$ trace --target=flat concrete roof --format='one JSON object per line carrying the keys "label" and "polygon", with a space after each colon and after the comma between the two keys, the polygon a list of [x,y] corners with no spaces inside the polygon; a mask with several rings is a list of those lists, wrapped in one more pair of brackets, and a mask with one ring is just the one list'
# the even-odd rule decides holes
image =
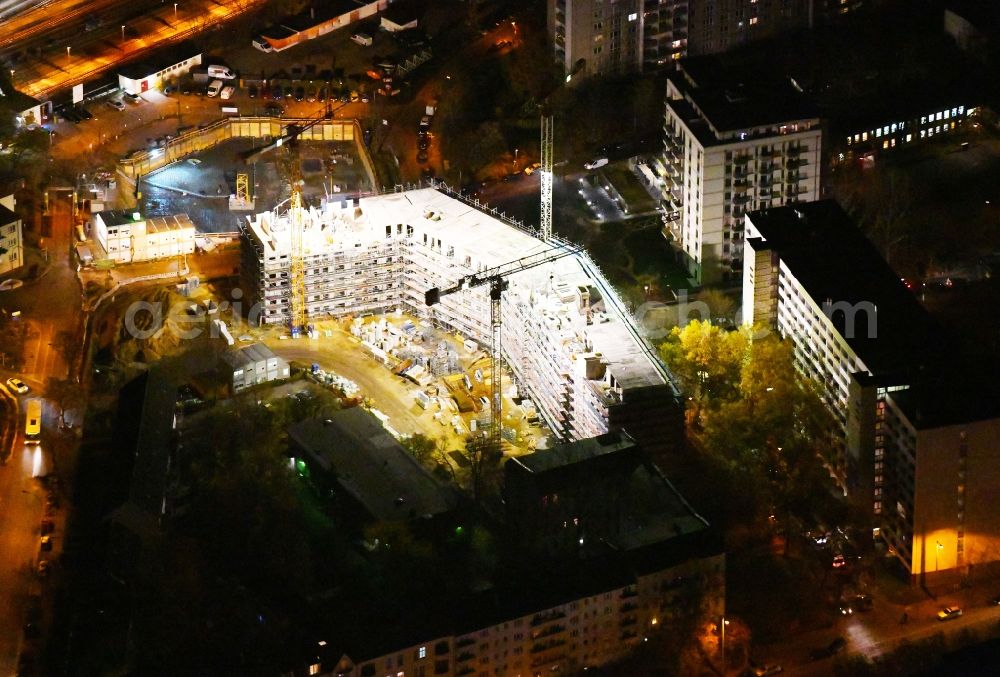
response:
{"label": "flat concrete roof", "polygon": [[[455,279],[436,281],[441,284],[457,281],[463,275],[557,249],[566,245],[555,241],[547,242],[486,212],[436,189],[428,188],[361,198],[356,208],[351,201],[330,206],[325,213],[315,208],[307,213],[302,245],[307,256],[332,248],[362,247],[386,239],[385,226],[409,225],[454,247]],[[616,381],[625,388],[662,385],[668,381],[665,369],[639,334],[628,310],[613,288],[589,257],[581,252],[511,276],[509,293],[532,294],[534,305],[551,319],[552,330],[569,342],[581,335],[587,335],[592,352],[599,353],[612,368]],[[288,255],[291,245],[287,220],[265,213],[248,218],[250,231],[263,246],[266,255]],[[590,321],[567,300],[578,287],[590,288],[592,301],[598,300]],[[461,265],[467,255],[472,261],[472,269]]]}

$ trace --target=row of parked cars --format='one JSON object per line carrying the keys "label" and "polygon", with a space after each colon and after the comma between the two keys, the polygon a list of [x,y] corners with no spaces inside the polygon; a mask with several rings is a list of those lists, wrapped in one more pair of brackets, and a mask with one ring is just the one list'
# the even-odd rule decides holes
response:
{"label": "row of parked cars", "polygon": [[315,85],[297,85],[276,83],[268,86],[248,85],[247,94],[249,98],[261,98],[265,100],[280,100],[285,99],[299,101],[318,102],[323,103],[328,101],[332,102],[351,103],[358,102],[367,103],[371,100],[368,92],[337,87],[329,84]]}
{"label": "row of parked cars", "polygon": [[[71,103],[55,107],[54,111],[60,118],[75,123],[77,123],[94,118],[92,113],[80,103]],[[107,99],[107,105],[119,111],[126,109],[126,103],[137,104],[142,103],[143,99],[138,95],[126,92],[119,98],[115,97]]]}

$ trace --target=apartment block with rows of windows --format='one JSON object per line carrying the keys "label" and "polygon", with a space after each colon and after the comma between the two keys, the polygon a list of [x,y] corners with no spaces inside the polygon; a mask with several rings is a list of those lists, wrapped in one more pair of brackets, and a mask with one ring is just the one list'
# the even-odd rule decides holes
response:
{"label": "apartment block with rows of windows", "polygon": [[857,158],[871,153],[875,154],[893,150],[950,133],[960,128],[969,120],[977,115],[979,108],[956,103],[947,105],[927,106],[919,114],[901,115],[891,120],[879,119],[877,123],[855,123],[853,128],[840,136],[838,147],[834,151],[843,153],[838,159],[849,157]]}
{"label": "apartment block with rows of windows", "polygon": [[836,448],[829,467],[846,493],[871,513],[874,533],[914,576],[948,572],[967,574],[973,565],[1000,562],[1000,508],[991,496],[1000,479],[1000,417],[991,394],[962,363],[930,317],[845,213],[832,200],[754,212],[748,216],[743,288],[743,321],[769,327],[793,343],[796,367],[820,385],[822,397],[833,417]]}
{"label": "apartment block with rows of windows", "polygon": [[556,60],[563,65],[568,80],[595,75],[626,73],[640,71],[642,63],[642,12],[643,0],[548,0],[548,23]]}
{"label": "apartment block with rows of windows", "polygon": [[746,83],[730,78],[712,57],[682,61],[667,85],[663,156],[653,161],[659,184],[664,225],[663,232],[696,285],[738,280],[743,256],[744,216],[751,210],[819,199],[822,128],[810,102],[787,81]]}
{"label": "apartment block with rows of windows", "polygon": [[22,236],[22,222],[14,210],[16,205],[13,194],[0,197],[0,274],[7,274],[22,266],[24,262],[24,248]]}

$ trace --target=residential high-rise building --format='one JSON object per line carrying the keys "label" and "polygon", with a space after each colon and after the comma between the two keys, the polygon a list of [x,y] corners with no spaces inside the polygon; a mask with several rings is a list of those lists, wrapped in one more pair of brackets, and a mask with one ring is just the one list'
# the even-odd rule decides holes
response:
{"label": "residential high-rise building", "polygon": [[788,80],[745,82],[729,77],[714,58],[683,60],[667,82],[664,154],[654,162],[660,185],[665,234],[696,286],[738,280],[742,259],[744,215],[749,211],[819,198],[822,127],[811,102]]}
{"label": "residential high-rise building", "polygon": [[630,72],[660,67],[689,55],[702,55],[722,52],[746,42],[774,37],[788,31],[809,28],[852,12],[873,2],[864,0],[548,0],[548,33],[552,40],[555,57],[570,78],[604,74]]}
{"label": "residential high-rise building", "polygon": [[874,533],[914,576],[955,570],[965,573],[974,565],[1000,561],[1000,506],[993,497],[1000,478],[995,441],[1000,435],[998,399],[955,355],[935,323],[847,215],[832,200],[753,212],[748,216],[743,288],[743,321],[769,327],[793,343],[795,366],[819,385],[823,399],[835,421],[834,438],[840,443],[829,466],[848,495],[872,514]]}
{"label": "residential high-rise building", "polygon": [[599,0],[549,0],[548,20],[553,37],[556,60],[563,64],[567,78],[640,71],[642,38],[641,30],[642,0],[626,0],[606,2]]}

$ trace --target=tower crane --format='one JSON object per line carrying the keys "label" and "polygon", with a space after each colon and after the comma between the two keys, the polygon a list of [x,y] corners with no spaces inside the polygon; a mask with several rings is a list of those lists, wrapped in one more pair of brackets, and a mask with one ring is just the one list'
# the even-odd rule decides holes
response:
{"label": "tower crane", "polygon": [[429,307],[438,304],[442,297],[457,292],[489,284],[491,336],[491,364],[492,374],[490,408],[491,418],[490,431],[490,444],[496,452],[500,452],[502,423],[501,418],[501,313],[500,304],[503,292],[508,288],[508,276],[533,268],[579,253],[581,249],[564,244],[560,245],[478,272],[467,275],[459,279],[453,286],[445,288],[434,287],[425,292],[425,304]]}

